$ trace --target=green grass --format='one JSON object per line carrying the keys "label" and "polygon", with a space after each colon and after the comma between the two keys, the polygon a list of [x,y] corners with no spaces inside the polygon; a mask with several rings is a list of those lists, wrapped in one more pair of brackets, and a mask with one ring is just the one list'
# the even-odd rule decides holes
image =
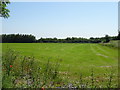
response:
{"label": "green grass", "polygon": [[78,79],[81,72],[85,78],[86,77],[90,75],[91,69],[93,69],[96,76],[97,74],[101,75],[104,73],[109,73],[112,67],[114,69],[114,73],[117,74],[118,58],[118,51],[117,49],[104,46],[97,44],[88,44],[70,43],[4,43],[3,42],[2,47],[4,53],[7,47],[12,49],[18,52],[22,55],[30,56],[34,56],[36,60],[37,62],[37,60],[43,63],[45,63],[49,60],[48,59],[53,63],[54,63],[58,60],[61,60],[60,65],[60,71],[63,73],[68,73],[71,78],[74,79]]}

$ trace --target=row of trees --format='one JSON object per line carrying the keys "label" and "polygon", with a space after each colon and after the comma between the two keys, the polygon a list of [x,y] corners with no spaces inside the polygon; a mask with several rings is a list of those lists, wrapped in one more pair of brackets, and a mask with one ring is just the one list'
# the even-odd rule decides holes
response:
{"label": "row of trees", "polygon": [[68,37],[66,39],[62,39],[52,38],[41,38],[36,41],[37,42],[51,43],[91,43],[89,42],[95,43],[99,43],[101,41],[99,40],[94,40],[96,39],[93,40],[84,38],[80,38],[79,36],[79,38],[73,37],[72,38]]}
{"label": "row of trees", "polygon": [[119,36],[111,36],[113,37],[106,35],[105,37],[95,38],[92,37],[88,39],[79,37],[80,38],[75,37],[69,38],[71,37],[68,37],[65,39],[49,38],[41,38],[37,40],[36,40],[35,36],[31,35],[21,34],[7,34],[9,35],[5,34],[0,35],[1,39],[1,42],[4,43],[98,43],[102,42],[106,43],[110,41],[111,40],[120,40],[120,31],[118,35]]}
{"label": "row of trees", "polygon": [[0,37],[2,38],[2,42],[5,43],[32,43],[36,41],[35,36],[31,35],[19,34],[10,34],[8,35],[4,34]]}

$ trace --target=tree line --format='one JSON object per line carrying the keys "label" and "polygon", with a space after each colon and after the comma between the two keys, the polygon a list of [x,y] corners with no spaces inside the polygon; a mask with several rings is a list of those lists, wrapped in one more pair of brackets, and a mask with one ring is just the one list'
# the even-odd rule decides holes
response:
{"label": "tree line", "polygon": [[102,43],[100,42],[106,43],[110,41],[111,40],[120,40],[120,31],[118,35],[119,36],[110,36],[106,35],[103,37],[93,38],[95,37],[90,37],[89,39],[80,37],[79,38],[75,37],[68,37],[64,39],[50,38],[44,38],[36,39],[36,37],[35,36],[30,34],[31,35],[21,34],[4,34],[0,35],[0,39],[2,39],[0,41],[3,43]]}
{"label": "tree line", "polygon": [[31,35],[21,34],[7,34],[9,35],[5,34],[3,34],[0,36],[2,39],[2,43],[34,43],[36,40],[35,36]]}

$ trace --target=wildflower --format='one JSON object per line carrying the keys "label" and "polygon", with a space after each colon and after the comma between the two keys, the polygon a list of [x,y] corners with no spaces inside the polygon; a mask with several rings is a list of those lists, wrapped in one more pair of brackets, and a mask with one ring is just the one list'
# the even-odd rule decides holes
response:
{"label": "wildflower", "polygon": [[45,90],[45,88],[43,87],[40,89]]}
{"label": "wildflower", "polygon": [[9,66],[12,68],[12,65]]}

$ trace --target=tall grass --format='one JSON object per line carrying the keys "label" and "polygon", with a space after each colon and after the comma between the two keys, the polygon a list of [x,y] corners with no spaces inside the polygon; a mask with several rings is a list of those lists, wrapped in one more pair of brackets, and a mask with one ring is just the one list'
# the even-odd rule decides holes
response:
{"label": "tall grass", "polygon": [[[60,65],[60,61],[58,59],[55,63],[51,63],[49,59],[48,58],[48,62],[44,64],[45,63],[42,63],[37,60],[32,56],[22,56],[17,52],[11,49],[6,50],[6,52],[3,52],[2,61],[3,68],[2,77],[2,87],[5,88],[117,88],[117,85],[113,84],[114,83],[113,80],[118,76],[113,75],[113,69],[110,74],[102,78],[108,78],[105,80],[101,80],[95,76],[94,70],[92,68],[90,75],[87,79],[84,77],[82,73],[81,72],[80,77],[77,81],[71,82],[73,83],[67,81],[68,77],[67,79],[63,79],[62,75],[61,74],[59,69]],[[69,70],[68,71],[69,73]]]}
{"label": "tall grass", "polygon": [[3,75],[2,82],[2,87],[5,88],[7,87],[8,88],[14,87],[15,89],[15,87],[20,88],[28,88],[32,87],[35,88],[39,88],[45,86],[50,87],[47,85],[54,84],[57,80],[57,83],[60,79],[61,80],[58,75],[59,64],[57,61],[55,64],[51,64],[49,61],[45,64],[43,64],[39,62],[35,62],[34,57],[32,56],[23,56],[17,55],[19,54],[14,51],[10,49],[8,49],[3,55],[2,62],[3,66],[3,70],[2,77]]}

